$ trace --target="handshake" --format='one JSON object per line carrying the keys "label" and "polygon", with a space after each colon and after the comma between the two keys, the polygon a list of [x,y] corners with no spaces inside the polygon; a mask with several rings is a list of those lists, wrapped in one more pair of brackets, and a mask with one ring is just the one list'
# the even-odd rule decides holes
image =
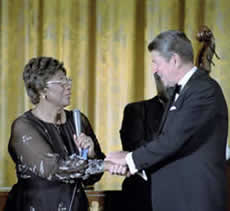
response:
{"label": "handshake", "polygon": [[[104,171],[107,171],[111,173],[109,174],[116,175],[129,176],[131,175],[127,164],[125,158],[128,153],[129,152],[123,151],[119,151],[115,152],[112,152],[107,155],[104,161]],[[79,150],[80,151],[88,149],[87,150],[87,155],[83,156],[86,160],[88,158],[86,157],[93,158],[94,158],[95,154],[94,149],[94,143],[91,138],[83,133],[81,133],[78,137],[75,135],[74,134],[74,139],[77,147]]]}
{"label": "handshake", "polygon": [[125,158],[128,153],[129,152],[123,151],[119,151],[117,152],[112,152],[107,155],[104,161],[104,170],[109,172],[110,174],[115,175],[129,176],[128,177],[132,174],[130,174],[128,166],[126,162]]}

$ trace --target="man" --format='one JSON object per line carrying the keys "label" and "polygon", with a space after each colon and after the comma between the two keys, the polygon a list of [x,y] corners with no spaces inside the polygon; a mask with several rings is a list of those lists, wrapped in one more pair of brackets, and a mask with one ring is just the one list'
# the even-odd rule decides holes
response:
{"label": "man", "polygon": [[[227,106],[220,86],[205,71],[197,69],[193,64],[193,52],[191,43],[184,33],[178,31],[170,30],[160,34],[152,41],[148,47],[152,55],[153,71],[157,73],[161,78],[166,87],[172,86],[178,84],[181,86],[180,91],[175,96],[163,122],[161,134],[149,143],[130,153],[126,152],[115,152],[108,155],[107,159],[122,165],[127,165],[131,174],[133,174],[144,169],[153,168],[156,170],[151,174],[152,192],[152,209],[158,211],[227,211],[226,198],[227,193],[225,163],[225,152],[228,129],[228,115]],[[119,169],[114,167],[113,173],[122,173]]]}
{"label": "man", "polygon": [[[132,151],[145,144],[152,140],[157,134],[163,112],[164,112],[164,107],[168,99],[168,95],[166,90],[162,82],[157,74],[154,74],[155,81],[157,89],[157,96],[150,99],[137,102],[130,103],[125,107],[123,119],[120,134],[122,145],[123,150]],[[124,201],[122,210],[129,211],[138,211],[142,210],[147,211],[152,211],[151,200],[151,182],[150,177],[147,181],[140,177],[140,176],[136,174],[126,178],[123,182],[122,187],[123,199]],[[146,173],[148,177],[152,173],[150,168]]]}

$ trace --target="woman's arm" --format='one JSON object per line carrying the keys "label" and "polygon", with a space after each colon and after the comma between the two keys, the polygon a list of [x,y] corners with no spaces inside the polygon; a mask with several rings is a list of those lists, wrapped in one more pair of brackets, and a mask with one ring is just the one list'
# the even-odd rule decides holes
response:
{"label": "woman's arm", "polygon": [[[11,135],[9,145],[9,151],[12,157],[16,164],[17,170],[18,175],[24,177],[30,177],[33,175],[37,175],[43,178],[50,180],[57,180],[65,182],[77,178],[88,178],[91,173],[100,173],[104,171],[103,162],[99,161],[95,161],[99,165],[92,165],[86,161],[81,159],[76,155],[71,156],[63,158],[58,154],[53,152],[52,148],[45,139],[47,138],[43,135],[42,135],[31,121],[23,117],[19,117],[13,124],[11,130]],[[86,169],[91,169],[90,171]]]}

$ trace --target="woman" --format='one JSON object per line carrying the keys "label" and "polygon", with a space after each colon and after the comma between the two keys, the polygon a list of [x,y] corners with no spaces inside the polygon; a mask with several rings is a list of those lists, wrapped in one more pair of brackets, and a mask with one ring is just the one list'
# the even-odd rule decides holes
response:
{"label": "woman", "polygon": [[[24,211],[65,211],[69,210],[84,211],[88,210],[88,202],[86,196],[82,187],[82,183],[87,184],[92,184],[99,180],[104,169],[109,169],[109,163],[103,161],[104,155],[101,150],[95,135],[86,116],[81,113],[81,121],[82,133],[77,139],[74,134],[76,133],[74,124],[72,111],[63,110],[70,104],[71,90],[71,79],[66,77],[66,71],[62,63],[53,58],[47,57],[32,58],[24,68],[23,77],[28,96],[35,107],[20,116],[13,122],[11,130],[11,135],[9,143],[9,152],[16,165],[18,181],[13,187],[9,195],[5,210]],[[88,161],[84,160],[79,157],[79,148],[88,148]]]}

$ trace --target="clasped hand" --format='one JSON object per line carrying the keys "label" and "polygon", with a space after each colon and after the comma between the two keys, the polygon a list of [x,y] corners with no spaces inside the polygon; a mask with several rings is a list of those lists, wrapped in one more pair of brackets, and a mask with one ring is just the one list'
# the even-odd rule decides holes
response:
{"label": "clasped hand", "polygon": [[130,175],[129,170],[127,165],[126,162],[125,158],[128,152],[122,151],[118,151],[120,152],[113,152],[109,153],[105,159],[104,167],[105,169],[106,170],[110,172],[110,174],[115,175],[131,176]]}
{"label": "clasped hand", "polygon": [[[109,153],[104,161],[104,170],[110,172],[110,174],[115,175],[130,176],[129,170],[127,165],[126,164],[125,158],[128,152],[122,151],[118,151],[120,152],[113,152]],[[95,155],[94,147],[94,143],[92,139],[88,136],[83,133],[81,133],[79,137],[76,137],[76,135],[74,135],[74,139],[77,147],[79,148],[77,149],[88,149],[88,157],[90,158],[94,158],[96,154]]]}

